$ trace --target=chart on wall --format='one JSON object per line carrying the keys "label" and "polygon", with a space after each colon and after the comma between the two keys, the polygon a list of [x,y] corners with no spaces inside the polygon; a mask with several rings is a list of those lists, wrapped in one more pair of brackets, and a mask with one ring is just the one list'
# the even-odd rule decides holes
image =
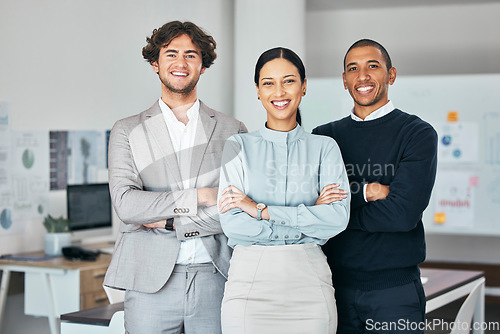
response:
{"label": "chart on wall", "polygon": [[[500,89],[500,74],[483,75],[413,76],[398,76],[394,85],[389,87],[389,97],[396,107],[411,114],[415,114],[433,125],[439,136],[438,149],[438,172],[430,204],[424,214],[424,222],[427,233],[500,235],[500,144],[500,105],[497,100]],[[301,105],[304,127],[309,131],[315,126],[348,116],[353,104],[348,92],[344,90],[341,77],[336,78],[308,78],[308,92]]]}
{"label": "chart on wall", "polygon": [[6,231],[11,229],[12,225],[12,200],[10,185],[10,105],[4,101],[0,101],[0,231]]}
{"label": "chart on wall", "polygon": [[12,130],[9,123],[10,107],[8,103],[0,101],[0,235],[9,235],[23,233],[28,225],[27,222],[32,219],[40,219],[46,216],[49,211],[49,190],[66,189],[66,184],[87,184],[101,182],[107,178],[107,143],[109,139],[109,131],[46,131]]}
{"label": "chart on wall", "polygon": [[1,192],[0,227],[0,234],[5,235],[16,234],[24,232],[30,219],[41,218],[47,214],[49,209],[49,163],[47,153],[49,148],[48,131],[17,131],[11,130],[9,136],[10,147],[8,151],[8,173],[5,190]]}
{"label": "chart on wall", "polygon": [[109,139],[109,131],[50,131],[50,164],[51,168],[50,177],[50,190],[65,189],[67,184],[87,184],[101,182],[103,178],[99,176],[107,171],[107,143]]}

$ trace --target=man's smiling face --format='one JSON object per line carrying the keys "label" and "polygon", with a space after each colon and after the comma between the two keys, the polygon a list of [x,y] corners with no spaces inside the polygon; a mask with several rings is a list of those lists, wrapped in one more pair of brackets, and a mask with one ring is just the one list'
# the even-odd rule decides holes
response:
{"label": "man's smiling face", "polygon": [[159,54],[158,61],[152,63],[154,71],[158,73],[163,86],[162,89],[165,89],[172,93],[187,95],[191,93],[195,88],[201,75],[206,70],[202,65],[202,58],[200,50],[195,46],[188,35],[182,35],[173,39],[169,44],[162,47]]}
{"label": "man's smiling face", "polygon": [[385,105],[388,101],[388,87],[394,83],[396,76],[396,69],[393,67],[388,69],[381,51],[374,47],[370,46],[364,46],[352,49],[346,56],[345,69],[343,76],[344,88],[348,90],[354,101],[356,114],[363,119],[372,112]]}

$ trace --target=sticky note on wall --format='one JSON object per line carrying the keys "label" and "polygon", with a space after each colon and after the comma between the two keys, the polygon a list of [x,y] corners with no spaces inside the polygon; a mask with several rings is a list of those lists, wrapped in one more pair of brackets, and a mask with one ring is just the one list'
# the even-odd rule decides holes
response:
{"label": "sticky note on wall", "polygon": [[438,212],[434,214],[434,222],[437,224],[444,224],[446,221],[446,213],[442,212]]}
{"label": "sticky note on wall", "polygon": [[458,120],[458,111],[448,111],[447,118],[447,122],[457,122]]}
{"label": "sticky note on wall", "polygon": [[477,176],[470,176],[469,179],[469,185],[473,187],[477,187],[479,183],[479,177]]}

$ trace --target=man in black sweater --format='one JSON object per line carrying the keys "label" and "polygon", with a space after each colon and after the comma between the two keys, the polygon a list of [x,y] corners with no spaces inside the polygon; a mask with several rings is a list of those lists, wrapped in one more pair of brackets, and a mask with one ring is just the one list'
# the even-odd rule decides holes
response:
{"label": "man in black sweater", "polygon": [[424,333],[425,298],[418,265],[425,260],[425,241],[422,214],[428,204],[435,179],[437,158],[437,135],[432,126],[415,116],[394,108],[388,97],[388,88],[396,80],[396,71],[385,48],[375,41],[364,39],[353,44],[345,55],[343,76],[344,88],[348,90],[354,101],[354,107],[350,116],[315,128],[312,133],[333,137],[340,147],[350,182],[351,200],[351,216],[347,229],[329,241],[323,248],[331,267],[335,286],[339,320],[337,333]]}

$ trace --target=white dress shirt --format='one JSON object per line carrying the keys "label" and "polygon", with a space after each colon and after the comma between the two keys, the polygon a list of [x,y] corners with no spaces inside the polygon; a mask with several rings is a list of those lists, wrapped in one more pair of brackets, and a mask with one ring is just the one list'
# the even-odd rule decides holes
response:
{"label": "white dress shirt", "polygon": [[[194,145],[196,132],[199,116],[200,103],[198,99],[187,112],[188,122],[186,125],[178,120],[172,111],[160,98],[159,105],[165,120],[175,152],[178,158],[178,152],[189,152]],[[185,265],[195,263],[206,263],[212,261],[203,243],[200,238],[192,238],[181,242],[180,250],[176,263]],[[182,181],[184,189],[188,189],[190,184],[190,179],[186,179]],[[181,222],[190,218],[185,217],[180,217]]]}
{"label": "white dress shirt", "polygon": [[[395,109],[391,101],[389,100],[385,105],[376,110],[371,113],[364,119],[362,119],[355,114],[355,108],[352,108],[351,113],[351,118],[356,121],[360,121],[361,122],[374,120],[382,117],[388,114],[394,110]],[[365,184],[363,188],[363,196],[365,201],[368,202],[366,196],[366,192],[367,184]]]}
{"label": "white dress shirt", "polygon": [[388,114],[393,110],[395,109],[391,101],[389,100],[385,105],[374,111],[367,116],[364,120],[359,117],[355,114],[355,110],[356,109],[352,108],[351,113],[351,118],[356,121],[362,121],[360,122],[374,120],[382,117]]}

